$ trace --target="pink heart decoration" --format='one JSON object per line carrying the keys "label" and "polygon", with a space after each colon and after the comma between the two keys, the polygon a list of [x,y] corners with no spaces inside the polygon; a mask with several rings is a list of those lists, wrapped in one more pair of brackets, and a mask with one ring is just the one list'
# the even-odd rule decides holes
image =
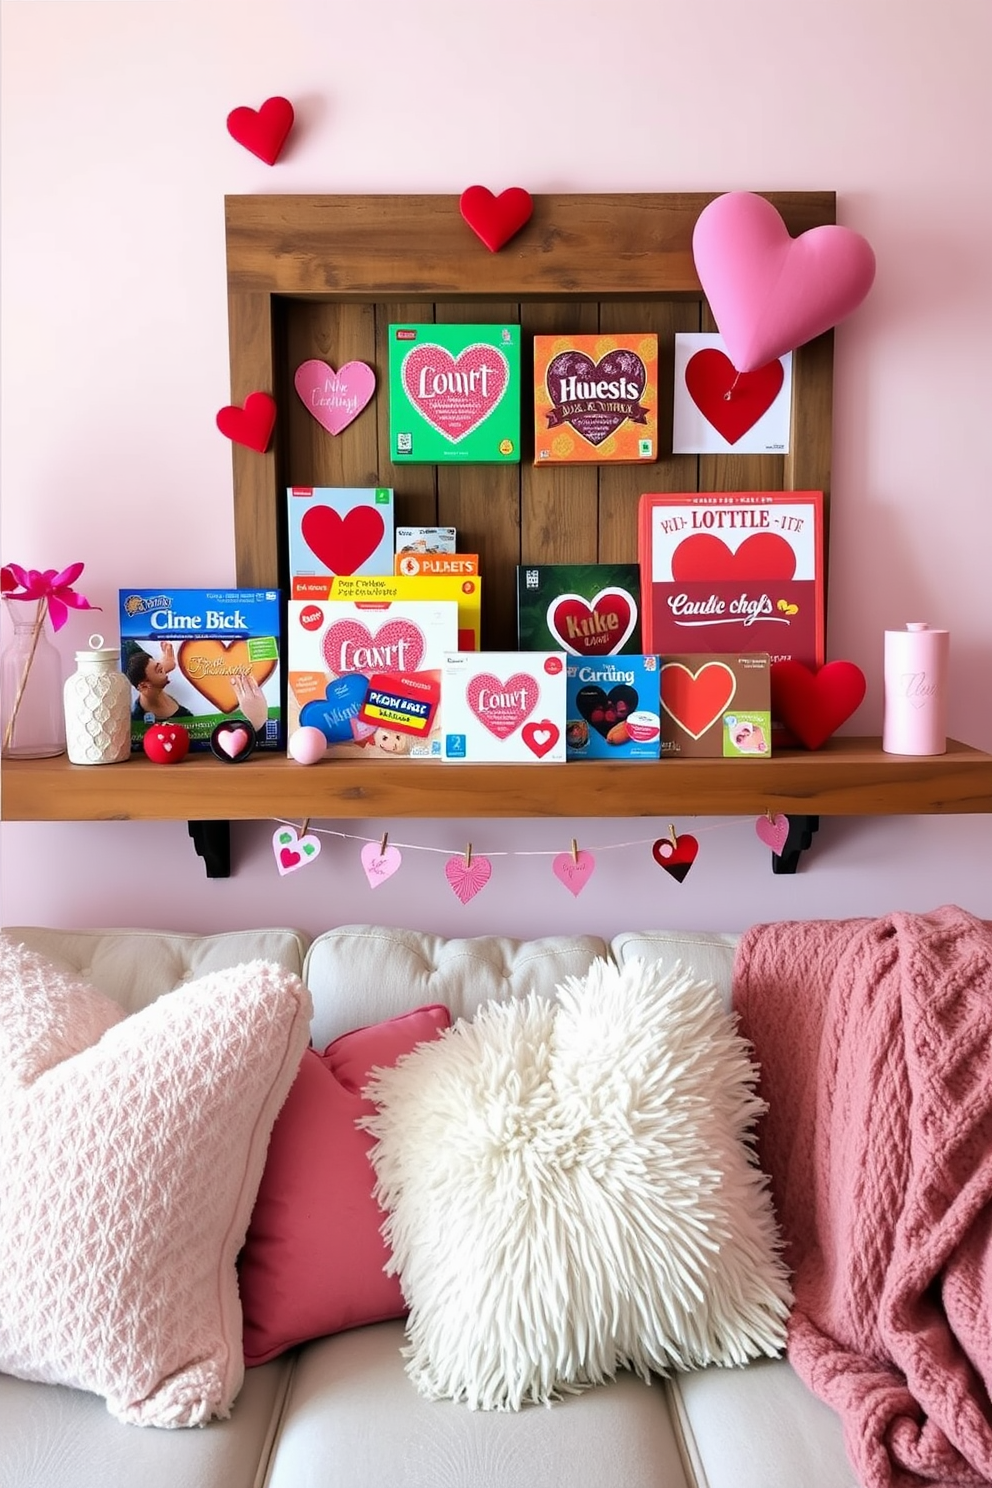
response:
{"label": "pink heart decoration", "polygon": [[363,846],[360,854],[363,867],[370,885],[374,889],[396,873],[402,862],[401,852],[395,847],[387,844],[382,852],[376,843],[368,843]]}
{"label": "pink heart decoration", "polygon": [[696,271],[731,360],[737,372],[755,371],[834,326],[861,305],[875,276],[875,256],[865,237],[847,228],[831,225],[812,228],[793,240],[776,208],[763,197],[747,192],[730,192],[715,199],[698,215],[693,234],[692,247]]}
{"label": "pink heart decoration", "polygon": [[279,827],[273,835],[272,842],[276,863],[280,876],[284,876],[313,862],[320,851],[320,839],[311,833],[301,837],[293,826],[284,825]]}
{"label": "pink heart decoration", "polygon": [[770,817],[764,816],[755,821],[755,831],[758,838],[776,854],[781,854],[785,845],[789,831],[789,822],[787,816],[777,813]]}
{"label": "pink heart decoration", "polygon": [[501,740],[508,738],[528,717],[536,706],[539,699],[539,689],[536,681],[529,673],[515,673],[504,682],[492,673],[480,673],[470,680],[466,689],[466,700],[470,709],[488,731]]}
{"label": "pink heart decoration", "polygon": [[466,904],[482,890],[492,875],[492,864],[485,856],[472,856],[470,863],[466,865],[464,857],[453,857],[445,864],[445,875],[453,891],[462,904]]}
{"label": "pink heart decoration", "polygon": [[404,390],[411,403],[429,424],[453,443],[458,443],[482,423],[500,403],[509,385],[509,363],[495,346],[478,343],[466,347],[455,358],[446,347],[426,342],[414,346],[401,363],[401,379]]}
{"label": "pink heart decoration", "polygon": [[337,435],[352,422],[371,400],[376,389],[376,377],[372,368],[360,361],[347,362],[337,371],[325,361],[309,360],[299,366],[294,376],[294,385],[299,396],[316,421],[332,435]]}
{"label": "pink heart decoration", "polygon": [[217,747],[230,759],[236,759],[249,743],[251,736],[245,728],[237,727],[218,730],[216,736]]}
{"label": "pink heart decoration", "polygon": [[595,861],[593,854],[585,850],[579,850],[575,856],[567,852],[560,853],[553,859],[552,870],[557,879],[576,897],[583,889],[594,871]]}

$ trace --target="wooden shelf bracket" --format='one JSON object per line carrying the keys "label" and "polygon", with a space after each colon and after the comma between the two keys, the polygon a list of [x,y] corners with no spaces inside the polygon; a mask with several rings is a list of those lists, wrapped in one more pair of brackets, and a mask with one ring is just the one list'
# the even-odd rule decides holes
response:
{"label": "wooden shelf bracket", "polygon": [[781,853],[772,853],[772,874],[796,874],[801,854],[811,846],[813,835],[819,828],[820,819],[818,815],[791,815],[786,816],[790,827]]}
{"label": "wooden shelf bracket", "polygon": [[196,853],[204,860],[207,878],[227,878],[231,876],[230,837],[230,824],[227,820],[217,821],[198,821],[188,821],[188,832],[193,841]]}

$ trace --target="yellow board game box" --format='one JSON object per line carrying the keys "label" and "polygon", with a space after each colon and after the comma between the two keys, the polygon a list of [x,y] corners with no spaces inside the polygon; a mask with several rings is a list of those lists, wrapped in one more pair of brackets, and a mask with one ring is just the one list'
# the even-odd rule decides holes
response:
{"label": "yellow board game box", "polygon": [[365,575],[343,576],[297,576],[292,580],[291,599],[316,601],[339,600],[367,603],[419,600],[434,601],[454,600],[457,604],[458,651],[477,651],[481,649],[481,578],[476,574],[468,576],[381,576]]}
{"label": "yellow board game box", "polygon": [[576,463],[642,463],[658,459],[658,339],[655,333],[534,336],[535,465]]}

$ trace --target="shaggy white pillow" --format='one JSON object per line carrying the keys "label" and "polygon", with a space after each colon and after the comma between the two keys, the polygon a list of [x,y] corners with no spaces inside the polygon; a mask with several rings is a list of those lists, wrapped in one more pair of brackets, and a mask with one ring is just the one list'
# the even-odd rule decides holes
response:
{"label": "shaggy white pillow", "polygon": [[371,1154],[377,1177],[376,1197],[388,1214],[383,1230],[409,1307],[407,1370],[422,1395],[466,1401],[472,1408],[513,1409],[605,1381],[627,1366],[642,1376],[715,1363],[729,1366],[782,1351],[791,1297],[766,1184],[751,1155],[752,1124],[764,1108],[754,1093],[757,1072],[712,984],[634,961],[621,968],[600,959],[584,979],[569,978],[554,1004],[537,996],[491,1004],[375,1076],[365,1092],[379,1109],[362,1123],[378,1140]]}

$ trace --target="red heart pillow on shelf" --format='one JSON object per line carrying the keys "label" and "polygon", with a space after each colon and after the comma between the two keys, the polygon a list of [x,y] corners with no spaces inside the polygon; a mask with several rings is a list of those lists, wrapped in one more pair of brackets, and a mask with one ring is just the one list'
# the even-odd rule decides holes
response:
{"label": "red heart pillow on shelf", "polygon": [[815,671],[794,659],[771,663],[771,711],[807,749],[816,750],[854,713],[864,699],[866,688],[865,676],[856,664],[845,660],[832,661]]}

